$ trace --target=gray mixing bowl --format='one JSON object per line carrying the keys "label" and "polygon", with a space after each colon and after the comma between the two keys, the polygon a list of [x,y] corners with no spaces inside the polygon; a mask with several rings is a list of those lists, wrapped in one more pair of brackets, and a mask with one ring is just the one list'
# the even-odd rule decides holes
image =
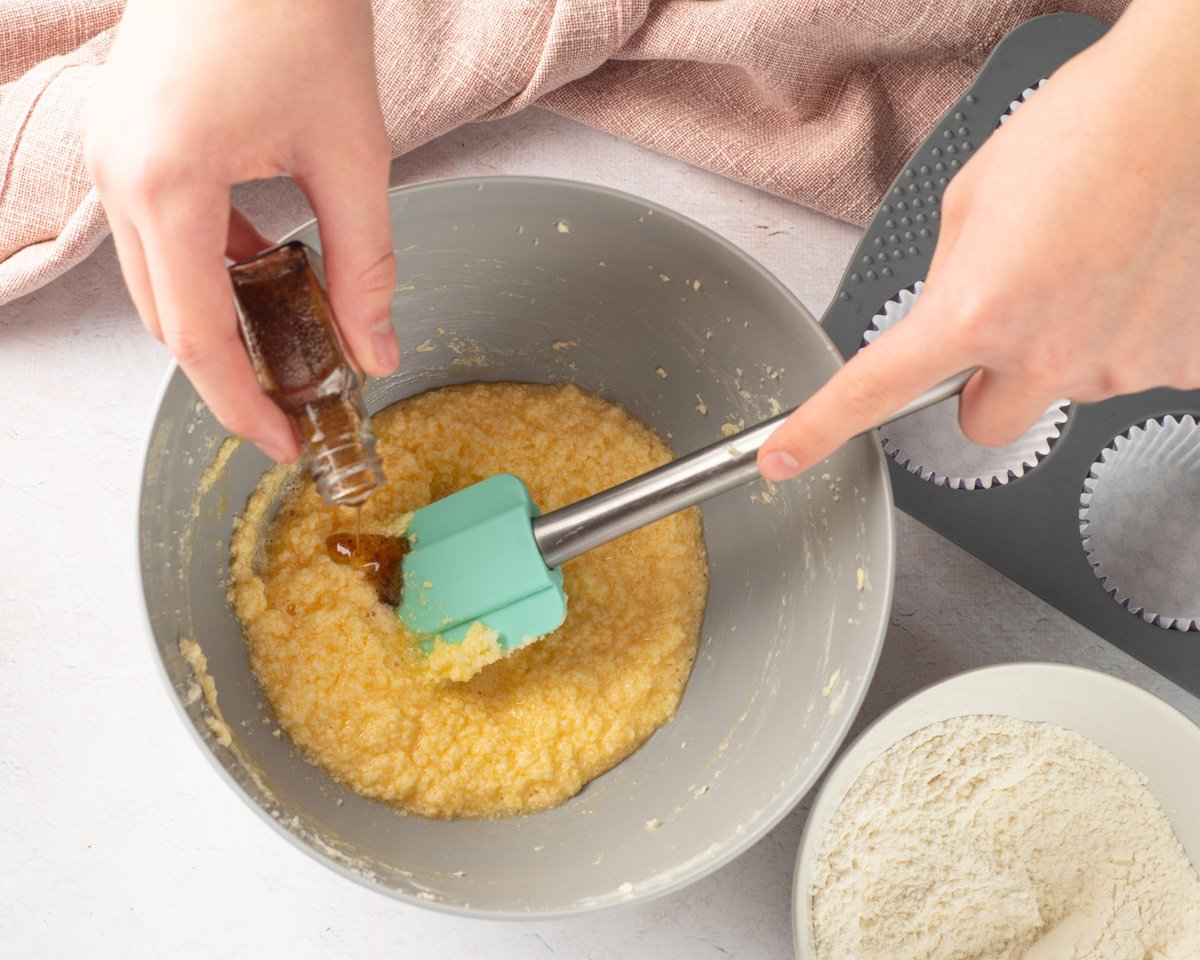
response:
{"label": "gray mixing bowl", "polygon": [[[250,445],[233,445],[179,370],[166,381],[149,441],[141,488],[139,538],[141,573],[154,647],[191,730],[229,783],[275,829],[331,868],[397,899],[476,916],[563,916],[667,894],[720,867],[765,835],[813,785],[849,729],[874,671],[887,622],[894,571],[890,490],[878,444],[859,437],[815,471],[809,481],[769,490],[761,481],[723,495],[702,507],[712,583],[698,658],[677,717],[632,756],[556,810],[491,822],[427,820],[359,798],[307,763],[285,736],[278,739],[224,591],[231,523],[269,462]],[[408,186],[390,195],[399,272],[393,317],[406,353],[400,373],[366,386],[371,410],[431,387],[474,380],[571,381],[626,405],[682,452],[720,438],[722,424],[757,421],[810,395],[840,364],[831,344],[801,304],[766,271],[720,237],[666,209],[610,189],[535,178],[483,178]],[[213,715],[179,649],[183,639],[202,647],[226,728]],[[293,235],[317,247],[316,225],[308,223]]]}

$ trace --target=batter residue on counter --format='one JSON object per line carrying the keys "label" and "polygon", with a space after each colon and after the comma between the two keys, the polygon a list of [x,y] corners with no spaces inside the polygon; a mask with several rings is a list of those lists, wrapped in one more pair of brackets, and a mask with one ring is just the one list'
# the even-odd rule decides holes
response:
{"label": "batter residue on counter", "polygon": [[[325,539],[352,524],[352,513],[324,505],[309,482],[278,466],[264,476],[237,526],[232,545],[230,596],[246,637],[251,664],[282,728],[312,761],[359,793],[425,816],[487,818],[532,812],[559,804],[634,751],[675,713],[695,656],[707,592],[707,564],[697,511],[672,516],[572,560],[563,568],[569,615],[560,630],[488,667],[465,684],[437,679],[412,636],[360,572],[329,559]],[[616,405],[567,386],[502,383],[443,388],[397,403],[372,419],[389,482],[363,506],[362,531],[398,534],[412,511],[498,472],[522,477],[540,508],[549,511],[667,462],[672,453],[654,433]]]}
{"label": "batter residue on counter", "polygon": [[1158,802],[1138,774],[1101,747],[1064,727],[997,716],[965,716],[934,724],[898,742],[869,766],[852,786],[831,821],[816,864],[812,897],[816,952],[820,960],[1192,960],[1200,956],[1200,880]]}

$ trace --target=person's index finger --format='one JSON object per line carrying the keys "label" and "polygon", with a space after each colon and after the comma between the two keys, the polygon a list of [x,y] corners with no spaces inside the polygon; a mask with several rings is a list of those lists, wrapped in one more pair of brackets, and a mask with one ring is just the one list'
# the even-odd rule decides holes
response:
{"label": "person's index finger", "polygon": [[291,423],[281,409],[263,392],[239,333],[231,284],[223,260],[228,224],[227,199],[224,206],[217,205],[204,219],[176,228],[170,212],[140,228],[165,342],[218,420],[231,432],[257,443],[269,456],[282,461],[294,460],[300,451]]}
{"label": "person's index finger", "polygon": [[860,351],[770,436],[759,453],[758,461],[764,477],[774,480],[790,479],[835,451],[849,439],[888,420],[892,414],[936,384],[972,365],[964,352],[949,339],[938,339],[928,324],[920,322],[915,306],[912,315]]}

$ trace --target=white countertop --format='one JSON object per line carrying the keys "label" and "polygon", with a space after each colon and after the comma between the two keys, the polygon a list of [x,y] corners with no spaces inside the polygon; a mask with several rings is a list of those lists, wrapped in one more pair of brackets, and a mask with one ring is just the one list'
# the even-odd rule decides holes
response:
{"label": "white countertop", "polygon": [[[793,864],[808,800],[738,861],[674,896],[590,918],[563,922],[474,922],[399,904],[335,875],[272,833],[221,780],[175,715],[144,634],[134,552],[135,489],[154,400],[170,360],[165,350],[142,331],[122,286],[111,242],[105,242],[89,260],[41,291],[0,309],[0,657],[0,955],[13,958],[264,957],[530,958],[785,959],[791,956],[790,891]],[[665,204],[725,235],[768,267],[819,317],[859,236],[854,228],[539,111],[452,133],[393,165],[392,183],[479,174],[530,174],[566,177],[610,185]],[[857,728],[901,697],[939,678],[979,665],[1025,659],[1055,660],[1092,667],[1140,684],[1200,722],[1199,701],[901,513],[895,605],[880,665]],[[279,235],[310,217],[299,191],[283,180],[238,188],[235,198],[268,235]]]}

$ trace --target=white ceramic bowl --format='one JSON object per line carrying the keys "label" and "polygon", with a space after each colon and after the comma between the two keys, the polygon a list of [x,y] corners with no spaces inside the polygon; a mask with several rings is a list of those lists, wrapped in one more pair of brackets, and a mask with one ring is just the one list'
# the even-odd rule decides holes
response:
{"label": "white ceramic bowl", "polygon": [[1104,748],[1145,777],[1192,862],[1200,866],[1200,729],[1179,711],[1138,686],[1096,671],[1070,665],[1046,663],[1016,663],[987,667],[959,674],[919,691],[887,711],[862,732],[829,770],[807,820],[798,854],[793,889],[793,925],[796,953],[799,960],[816,960],[811,913],[812,878],[828,825],[849,789],[868,766],[898,741],[934,723],[966,715],[1005,715],[1028,721],[1050,722],[1074,731]]}

